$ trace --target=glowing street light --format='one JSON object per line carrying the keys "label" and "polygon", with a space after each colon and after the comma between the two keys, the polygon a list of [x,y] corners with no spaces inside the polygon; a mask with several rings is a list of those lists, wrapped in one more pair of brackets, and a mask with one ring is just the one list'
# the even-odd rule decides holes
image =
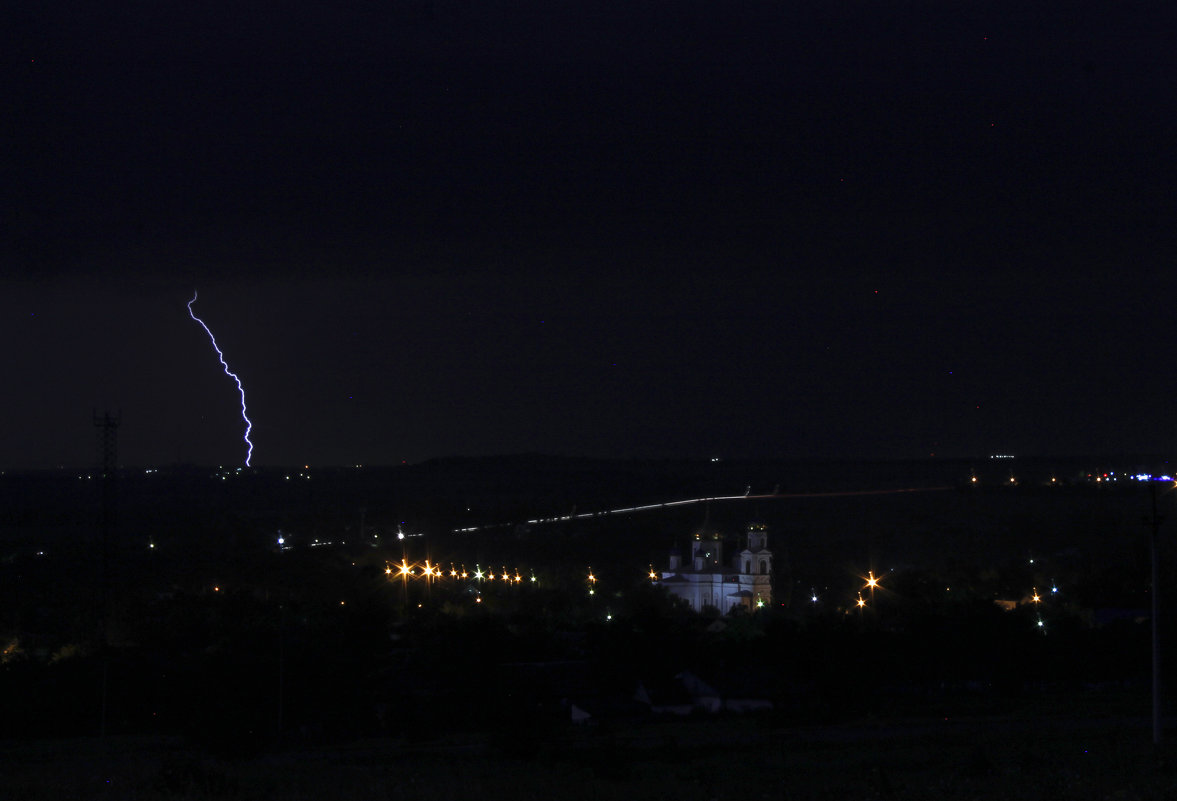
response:
{"label": "glowing street light", "polygon": [[653,568],[651,563],[648,574],[648,578],[652,581],[656,581],[658,578],[658,574]]}
{"label": "glowing street light", "polygon": [[879,586],[879,579],[874,576],[872,571],[868,571],[868,577],[864,588],[869,588],[871,602],[873,603],[875,599],[875,589]]}
{"label": "glowing street light", "polygon": [[413,570],[412,566],[408,564],[406,559],[402,556],[402,560],[399,566],[396,574],[400,576],[402,580],[402,606],[407,606],[407,581]]}

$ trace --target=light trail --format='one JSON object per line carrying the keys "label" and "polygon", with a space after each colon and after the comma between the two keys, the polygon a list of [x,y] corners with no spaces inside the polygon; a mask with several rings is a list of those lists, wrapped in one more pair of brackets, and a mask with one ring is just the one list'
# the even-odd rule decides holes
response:
{"label": "light trail", "polygon": [[[803,498],[840,497],[942,491],[953,489],[949,486],[920,488],[905,488],[884,490],[831,491],[827,492],[718,496],[680,500],[613,509],[526,520],[521,522],[530,525],[535,525],[620,515],[712,502],[792,499]],[[515,523],[500,523],[486,525],[452,529],[452,533],[469,533],[478,531],[515,525]]]}
{"label": "light trail", "polygon": [[195,315],[192,309],[192,305],[197,299],[198,293],[194,290],[194,297],[186,304],[191,318],[200,324],[207,334],[218,356],[225,373],[235,381],[241,398],[241,413],[246,425],[244,440],[248,447],[244,466],[250,466],[253,444],[249,437],[252,427],[252,423],[247,414],[245,394],[242,383],[237,374],[231,371],[217,343],[213,334],[204,321]]}

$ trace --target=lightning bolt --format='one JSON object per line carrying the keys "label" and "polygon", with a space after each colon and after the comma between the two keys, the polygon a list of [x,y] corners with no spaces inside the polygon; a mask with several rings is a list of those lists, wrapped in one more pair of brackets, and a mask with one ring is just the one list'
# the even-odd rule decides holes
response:
{"label": "lightning bolt", "polygon": [[235,381],[241,398],[241,413],[246,425],[244,436],[244,440],[248,447],[244,465],[249,467],[253,449],[253,444],[249,437],[252,427],[252,423],[247,415],[246,400],[242,383],[238,375],[231,371],[217,343],[213,334],[203,320],[196,316],[192,309],[192,305],[197,299],[197,294],[194,290],[194,296],[187,304],[188,311],[192,319],[199,323],[207,334],[218,356],[225,373]]}

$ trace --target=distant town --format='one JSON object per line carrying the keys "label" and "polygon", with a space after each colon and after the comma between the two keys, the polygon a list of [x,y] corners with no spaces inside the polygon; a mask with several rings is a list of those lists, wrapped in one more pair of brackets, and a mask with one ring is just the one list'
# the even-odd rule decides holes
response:
{"label": "distant town", "polygon": [[473,736],[482,746],[527,754],[585,732],[641,728],[681,716],[752,716],[761,726],[834,725],[872,715],[917,717],[941,711],[1011,710],[1076,689],[1132,714],[1148,715],[1154,556],[1171,576],[1173,537],[1154,538],[1177,501],[1173,473],[1163,460],[1022,460],[1003,456],[969,462],[741,462],[716,459],[636,462],[520,456],[443,460],[394,468],[159,467],[95,471],[6,472],[0,479],[0,737],[19,740],[117,734],[177,737],[209,753],[238,756],[370,739],[401,743]]}

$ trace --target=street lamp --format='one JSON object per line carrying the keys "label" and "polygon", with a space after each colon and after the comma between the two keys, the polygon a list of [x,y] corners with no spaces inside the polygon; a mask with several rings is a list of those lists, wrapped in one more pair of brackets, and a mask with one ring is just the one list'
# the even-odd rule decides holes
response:
{"label": "street lamp", "polygon": [[407,605],[407,582],[408,578],[412,573],[412,568],[403,556],[402,561],[399,567],[399,574],[402,579],[402,605]]}
{"label": "street lamp", "polygon": [[873,571],[868,571],[868,576],[867,581],[864,587],[869,588],[870,592],[871,602],[873,603],[875,599],[875,590],[879,585],[879,579],[874,576]]}

